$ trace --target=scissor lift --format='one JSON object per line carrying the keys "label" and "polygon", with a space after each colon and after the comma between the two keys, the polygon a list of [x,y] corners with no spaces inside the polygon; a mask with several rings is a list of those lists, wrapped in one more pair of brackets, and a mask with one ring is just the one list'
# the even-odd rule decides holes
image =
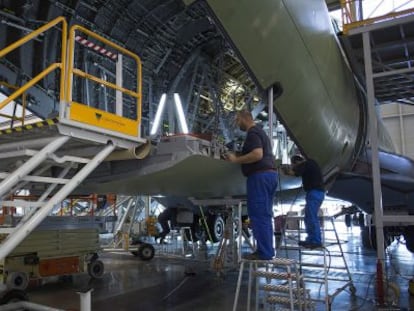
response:
{"label": "scissor lift", "polygon": [[[78,25],[71,26],[68,34],[66,19],[59,17],[0,51],[0,59],[29,41],[33,40],[50,29],[60,27],[61,31],[61,52],[60,61],[52,64],[27,83],[16,90],[0,104],[0,109],[16,100],[42,79],[55,70],[60,70],[60,88],[59,117],[0,131],[0,196],[3,205],[10,208],[21,207],[25,208],[25,215],[16,226],[0,226],[0,233],[8,236],[0,243],[0,260],[4,260],[50,213],[54,206],[66,198],[103,161],[111,154],[129,151],[135,152],[147,143],[141,136],[140,130],[141,116],[141,63],[138,56],[102,37]],[[116,83],[111,83],[74,67],[74,57],[75,45],[80,46],[79,33],[100,43],[113,52],[117,78]],[[92,107],[72,100],[72,82],[74,77],[98,83],[116,91],[116,109],[114,113]],[[122,84],[122,55],[136,62],[136,77],[137,83],[134,89],[127,89]],[[123,95],[133,98],[136,105],[136,116],[126,118],[123,114]],[[38,201],[10,200],[11,195],[23,189],[39,195]]]}

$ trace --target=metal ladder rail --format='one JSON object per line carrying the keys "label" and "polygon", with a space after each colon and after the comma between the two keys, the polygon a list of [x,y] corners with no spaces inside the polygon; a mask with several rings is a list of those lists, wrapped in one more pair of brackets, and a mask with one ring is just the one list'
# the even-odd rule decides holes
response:
{"label": "metal ladder rail", "polygon": [[[109,143],[99,152],[69,181],[43,206],[37,209],[24,223],[20,223],[7,237],[0,246],[0,259],[4,258],[25,238],[33,231],[52,210],[54,206],[60,202],[70,194],[115,148],[115,144]],[[4,194],[21,179],[23,173],[28,174],[34,168],[34,164],[39,164],[44,160],[45,160],[49,153],[54,151],[70,138],[68,137],[60,137],[49,145],[45,147],[38,153],[30,159],[0,184],[0,193]]]}
{"label": "metal ladder rail", "polygon": [[[329,269],[327,263],[327,251],[328,251],[325,244],[326,240],[326,233],[324,229],[326,227],[322,226],[321,231],[322,241],[323,247],[320,249],[322,249],[323,263],[323,283],[320,284],[324,286],[325,295],[323,300],[322,300],[325,304],[325,306],[326,310],[330,310],[331,302],[329,294],[328,271]],[[299,270],[302,275],[303,273],[303,248],[299,246]],[[304,229],[301,229],[301,220],[299,220],[298,231],[299,241],[300,239],[300,232]],[[307,279],[305,279],[309,282],[313,282],[311,280]],[[331,258],[328,259],[331,260]]]}

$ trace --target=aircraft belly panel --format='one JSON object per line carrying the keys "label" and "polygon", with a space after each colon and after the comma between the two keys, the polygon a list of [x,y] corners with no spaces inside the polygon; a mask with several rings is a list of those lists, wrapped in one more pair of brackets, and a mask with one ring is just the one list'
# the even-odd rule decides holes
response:
{"label": "aircraft belly panel", "polygon": [[[204,198],[223,197],[246,196],[246,190],[245,185],[246,179],[241,173],[240,166],[236,164],[202,155],[191,155],[168,166],[162,165],[163,169],[149,171],[144,169],[138,169],[133,174],[129,173],[123,176],[114,174],[111,181],[86,185],[82,189],[90,192],[101,193],[110,193],[115,192],[119,194],[130,195],[142,194],[143,195],[159,195]],[[294,189],[301,186],[301,181],[299,178],[283,176],[279,186],[284,189]]]}

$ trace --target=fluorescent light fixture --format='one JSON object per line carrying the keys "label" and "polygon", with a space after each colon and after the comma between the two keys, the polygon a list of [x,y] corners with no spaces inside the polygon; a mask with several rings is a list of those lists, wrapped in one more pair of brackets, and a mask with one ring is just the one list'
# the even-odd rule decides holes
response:
{"label": "fluorescent light fixture", "polygon": [[177,113],[179,118],[179,122],[181,130],[182,133],[187,134],[188,134],[189,130],[188,129],[187,123],[185,119],[184,113],[180,97],[178,93],[174,93],[174,99],[176,106]]}
{"label": "fluorescent light fixture", "polygon": [[156,134],[159,126],[162,113],[163,112],[166,100],[166,93],[163,93],[160,99],[155,117],[150,133],[150,135],[152,135]]}

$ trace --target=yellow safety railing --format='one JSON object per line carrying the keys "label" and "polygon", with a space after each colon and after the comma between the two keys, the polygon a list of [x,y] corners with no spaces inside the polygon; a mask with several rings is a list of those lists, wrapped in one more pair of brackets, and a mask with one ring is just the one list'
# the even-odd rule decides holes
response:
{"label": "yellow safety railing", "polygon": [[414,14],[414,8],[398,11],[392,11],[386,14],[381,15],[376,17],[359,19],[356,15],[356,6],[360,4],[360,0],[340,0],[341,6],[341,11],[343,27],[343,33],[347,34],[351,29],[391,19],[400,18],[409,15]]}
{"label": "yellow safety railing", "polygon": [[[2,113],[0,113],[0,117],[2,117],[17,121],[20,121],[22,126],[23,126],[25,121],[25,117],[27,102],[27,97],[25,92],[24,94],[23,92],[21,101],[22,109],[22,116],[20,117],[18,117],[14,115],[10,115]],[[8,88],[8,89],[15,90],[19,89],[19,87],[14,85],[12,85],[4,81],[0,81],[0,86],[4,86]]]}
{"label": "yellow safety railing", "polygon": [[65,98],[65,84],[64,86],[65,81],[66,71],[65,73],[66,55],[67,22],[64,17],[58,17],[41,27],[22,38],[13,43],[4,49],[0,50],[0,58],[20,47],[24,44],[34,39],[43,33],[61,23],[62,25],[62,33],[61,35],[62,41],[61,62],[52,64],[41,72],[36,76],[22,86],[16,89],[13,93],[0,103],[0,109],[4,108],[7,105],[19,97],[24,95],[28,89],[32,87],[41,80],[53,71],[59,68],[61,72],[60,73],[60,98],[61,100]]}
{"label": "yellow safety railing", "polygon": [[[138,136],[141,119],[141,111],[142,91],[141,86],[142,82],[142,64],[140,58],[132,52],[120,46],[85,28],[78,25],[75,25],[70,28],[69,35],[68,62],[65,94],[67,103],[70,103],[70,119],[79,122],[85,123],[89,125],[102,127],[110,130],[119,132],[123,134],[134,136]],[[74,56],[76,32],[82,33],[110,47],[120,54],[128,56],[136,62],[136,71],[137,79],[136,90],[131,90],[107,81],[84,71],[78,68],[74,68]],[[137,109],[137,114],[135,119],[129,119],[95,108],[89,107],[85,104],[72,102],[72,83],[74,75],[75,76],[90,80],[135,98]],[[99,113],[99,118],[94,117]]]}

